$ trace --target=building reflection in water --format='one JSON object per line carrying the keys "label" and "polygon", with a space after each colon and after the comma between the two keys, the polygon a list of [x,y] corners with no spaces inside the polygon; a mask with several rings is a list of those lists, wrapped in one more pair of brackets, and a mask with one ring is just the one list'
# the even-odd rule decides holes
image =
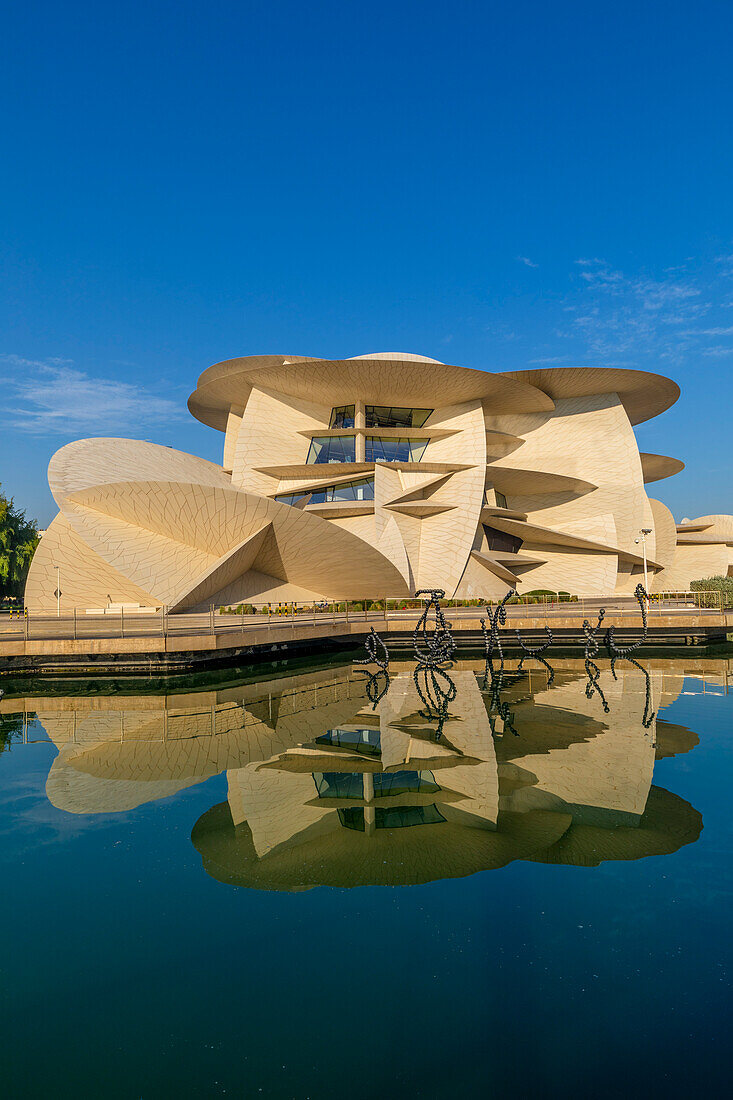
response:
{"label": "building reflection in water", "polygon": [[[418,695],[410,666],[396,664],[389,687],[375,707],[367,694],[367,676],[351,666],[242,687],[169,696],[28,699],[24,705],[35,712],[59,751],[47,778],[47,796],[57,808],[80,814],[126,812],[227,771],[228,798],[203,814],[193,827],[192,840],[209,875],[228,884],[290,891],[320,885],[413,884],[501,867],[515,860],[594,867],[607,860],[629,860],[670,853],[696,840],[703,825],[699,813],[680,797],[652,783],[655,758],[690,751],[698,741],[694,733],[657,717],[644,729],[646,678],[636,669],[614,681],[607,669],[599,673],[609,713],[589,694],[583,661],[565,661],[549,687],[546,675],[506,673],[497,718],[497,700],[478,665],[463,661],[449,673],[457,689],[438,730]],[[674,700],[682,685],[682,674],[652,671],[649,682],[657,715]]]}

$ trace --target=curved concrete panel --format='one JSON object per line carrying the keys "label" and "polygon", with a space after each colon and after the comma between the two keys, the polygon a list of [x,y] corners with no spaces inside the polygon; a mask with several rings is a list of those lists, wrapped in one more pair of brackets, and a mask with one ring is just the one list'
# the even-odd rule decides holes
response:
{"label": "curved concrete panel", "polygon": [[552,367],[508,372],[508,376],[538,387],[555,400],[563,398],[578,397],[610,393],[618,394],[632,424],[638,424],[662,413],[678,400],[680,393],[679,386],[668,377],[648,372],[606,367]]}
{"label": "curved concrete panel", "polygon": [[[671,516],[648,499],[643,483],[676,473],[683,465],[675,459],[640,453],[631,425],[668,408],[680,392],[674,383],[658,375],[615,368],[555,368],[497,373],[465,368],[410,353],[388,352],[332,361],[308,356],[262,355],[224,360],[203,372],[188,405],[196,418],[225,432],[223,466],[149,442],[109,438],[81,440],[60,449],[49,464],[49,482],[62,515],[51,527],[31,566],[26,595],[29,606],[51,610],[57,564],[64,566],[63,608],[102,606],[107,603],[164,604],[175,609],[259,599],[355,598],[406,595],[418,587],[443,587],[448,595],[497,596],[500,585],[570,591],[581,596],[633,591],[644,570],[636,539],[647,529],[647,565],[658,582],[670,582],[704,563],[691,544],[706,545],[705,564],[726,571],[733,565],[733,537],[722,516],[678,530],[672,547]],[[384,426],[366,426],[366,405],[430,410],[426,417],[382,416]],[[353,406],[352,424],[330,429],[333,408]],[[393,442],[394,461],[384,457],[387,443],[370,450],[371,435]],[[336,436],[331,448],[312,449],[313,438]]]}
{"label": "curved concrete panel", "polygon": [[685,467],[684,462],[672,457],[640,452],[644,482],[650,483],[670,477],[682,471]]}

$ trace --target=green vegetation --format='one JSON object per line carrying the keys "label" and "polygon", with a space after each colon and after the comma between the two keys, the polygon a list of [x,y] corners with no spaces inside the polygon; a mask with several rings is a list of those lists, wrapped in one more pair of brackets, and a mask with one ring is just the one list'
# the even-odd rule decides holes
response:
{"label": "green vegetation", "polygon": [[21,599],[29,566],[39,540],[35,521],[27,519],[24,512],[16,508],[12,498],[8,499],[0,491],[0,599]]}
{"label": "green vegetation", "polygon": [[[289,616],[294,608],[299,613],[331,614],[335,611],[343,613],[347,610],[347,602],[322,600],[314,602],[272,602],[269,606],[269,617]],[[512,604],[533,604],[577,602],[579,596],[564,592],[556,592],[549,590],[537,590],[518,596],[512,597],[508,602]],[[249,603],[241,603],[236,606],[219,606],[219,615],[268,615],[268,604],[256,605]],[[467,607],[482,607],[499,603],[496,599],[476,599],[442,599],[441,604],[446,610]],[[386,609],[390,611],[411,610],[421,610],[425,607],[423,599],[411,598],[386,600]],[[348,600],[348,612],[385,611],[385,602],[382,598],[374,601],[364,600]]]}
{"label": "green vegetation", "polygon": [[0,715],[0,753],[10,749],[13,740],[17,740],[22,733],[23,729],[23,719],[22,715],[11,715]]}
{"label": "green vegetation", "polygon": [[728,608],[733,607],[733,577],[719,575],[712,577],[696,580],[690,582],[690,590],[694,592],[707,593],[700,598],[700,606],[707,607],[718,607],[722,596],[722,606]]}

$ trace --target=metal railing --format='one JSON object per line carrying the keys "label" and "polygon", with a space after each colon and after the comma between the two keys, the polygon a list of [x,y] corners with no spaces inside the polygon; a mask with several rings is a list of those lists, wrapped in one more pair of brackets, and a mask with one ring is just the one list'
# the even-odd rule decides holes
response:
{"label": "metal railing", "polygon": [[[382,597],[373,600],[248,603],[224,606],[211,605],[207,611],[170,613],[164,606],[145,610],[124,607],[90,612],[85,609],[62,609],[62,613],[20,611],[0,612],[0,642],[15,640],[79,640],[190,636],[244,633],[254,629],[310,625],[319,626],[385,622],[396,619],[415,620],[423,609],[423,602],[417,599]],[[606,607],[607,621],[639,616],[639,607],[634,597],[612,594],[605,597],[584,598],[546,595],[514,597],[507,607],[508,618],[537,619],[540,623],[565,617],[594,619],[601,606]],[[717,591],[660,593],[650,597],[649,616],[651,624],[657,618],[685,613],[701,622],[725,611],[723,594]],[[441,605],[456,618],[478,621],[485,613],[484,608],[497,601],[469,600],[442,600]]]}

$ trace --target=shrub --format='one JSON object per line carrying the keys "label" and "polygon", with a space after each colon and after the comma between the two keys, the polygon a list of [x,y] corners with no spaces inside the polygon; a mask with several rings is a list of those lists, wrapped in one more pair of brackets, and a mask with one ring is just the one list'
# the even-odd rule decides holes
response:
{"label": "shrub", "polygon": [[690,591],[695,592],[709,593],[709,595],[702,596],[699,601],[699,607],[720,607],[720,598],[718,594],[722,595],[723,606],[727,608],[733,607],[733,577],[719,575],[690,582]]}

